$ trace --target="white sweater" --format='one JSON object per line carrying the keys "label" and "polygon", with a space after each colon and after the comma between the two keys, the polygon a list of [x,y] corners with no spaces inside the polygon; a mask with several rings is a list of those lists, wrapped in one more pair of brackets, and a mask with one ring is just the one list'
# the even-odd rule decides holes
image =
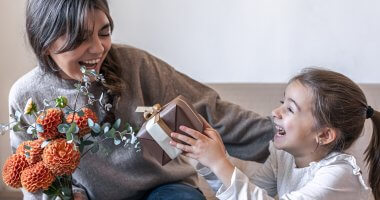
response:
{"label": "white sweater", "polygon": [[296,168],[293,156],[285,151],[275,149],[272,142],[269,149],[271,154],[264,164],[256,170],[254,175],[249,178],[236,167],[231,179],[231,184],[227,189],[223,184],[219,189],[216,195],[220,200],[267,200],[272,199],[276,195],[282,200],[292,199],[303,200],[319,199],[320,200],[332,199],[337,200],[350,200],[369,199],[371,191],[365,184],[358,166],[354,157],[350,155],[336,152],[330,154],[325,158],[318,162],[311,162],[308,167],[302,168]]}

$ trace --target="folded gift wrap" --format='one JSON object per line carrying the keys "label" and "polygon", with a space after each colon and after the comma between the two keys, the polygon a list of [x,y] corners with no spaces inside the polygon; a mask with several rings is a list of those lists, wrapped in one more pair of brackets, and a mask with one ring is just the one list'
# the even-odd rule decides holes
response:
{"label": "folded gift wrap", "polygon": [[171,132],[176,132],[187,135],[184,131],[179,130],[179,126],[183,125],[201,132],[203,131],[203,124],[200,117],[193,107],[184,97],[180,95],[164,106],[162,108],[158,103],[152,107],[138,107],[135,112],[144,112],[144,117],[147,121],[143,125],[137,135],[142,146],[143,156],[155,158],[161,165],[164,165],[182,153],[182,151],[170,145],[169,143],[172,139],[170,136]]}

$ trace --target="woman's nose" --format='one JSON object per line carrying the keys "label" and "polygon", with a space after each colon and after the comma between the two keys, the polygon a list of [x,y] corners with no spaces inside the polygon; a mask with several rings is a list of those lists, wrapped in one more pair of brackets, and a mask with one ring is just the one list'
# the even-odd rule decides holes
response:
{"label": "woman's nose", "polygon": [[91,41],[90,48],[89,47],[89,52],[93,54],[102,54],[104,50],[104,47],[100,38],[98,37],[93,37]]}

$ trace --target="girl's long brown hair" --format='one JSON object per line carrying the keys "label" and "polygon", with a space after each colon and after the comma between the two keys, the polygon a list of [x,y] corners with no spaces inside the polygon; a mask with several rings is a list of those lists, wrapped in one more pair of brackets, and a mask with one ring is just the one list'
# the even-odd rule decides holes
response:
{"label": "girl's long brown hair", "polygon": [[330,146],[331,150],[340,152],[345,150],[351,146],[354,141],[356,141],[361,134],[363,129],[365,120],[370,117],[373,123],[373,132],[371,140],[365,152],[366,156],[366,161],[369,166],[369,182],[376,200],[380,200],[380,192],[379,188],[380,180],[380,140],[379,136],[380,120],[380,113],[376,111],[371,112],[365,96],[360,87],[347,77],[339,73],[328,70],[313,68],[308,68],[303,70],[300,74],[291,79],[290,82],[297,81],[313,90],[314,104],[312,111],[316,121],[315,128],[329,127],[337,129],[339,133],[336,141]]}

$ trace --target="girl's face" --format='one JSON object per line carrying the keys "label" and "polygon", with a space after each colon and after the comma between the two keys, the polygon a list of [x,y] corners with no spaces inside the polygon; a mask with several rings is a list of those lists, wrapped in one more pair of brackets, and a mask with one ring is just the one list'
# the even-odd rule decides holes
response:
{"label": "girl's face", "polygon": [[281,101],[282,105],[272,111],[277,132],[274,137],[274,144],[277,149],[285,150],[295,156],[303,156],[311,153],[315,151],[317,143],[316,140],[317,133],[314,129],[315,120],[312,114],[313,96],[311,89],[303,85],[298,81],[292,81],[287,87],[285,91],[284,100]]}
{"label": "girl's face", "polygon": [[109,21],[105,13],[99,10],[95,9],[94,11],[94,15],[89,15],[87,18],[88,27],[92,30],[87,30],[92,34],[76,48],[72,50],[62,53],[57,54],[56,52],[65,44],[66,40],[66,35],[59,37],[52,45],[50,49],[49,47],[48,53],[57,65],[61,70],[60,73],[64,79],[69,79],[82,80],[82,74],[80,70],[80,66],[84,66],[88,69],[94,69],[99,72],[102,64],[108,52],[111,47],[111,29]]}

